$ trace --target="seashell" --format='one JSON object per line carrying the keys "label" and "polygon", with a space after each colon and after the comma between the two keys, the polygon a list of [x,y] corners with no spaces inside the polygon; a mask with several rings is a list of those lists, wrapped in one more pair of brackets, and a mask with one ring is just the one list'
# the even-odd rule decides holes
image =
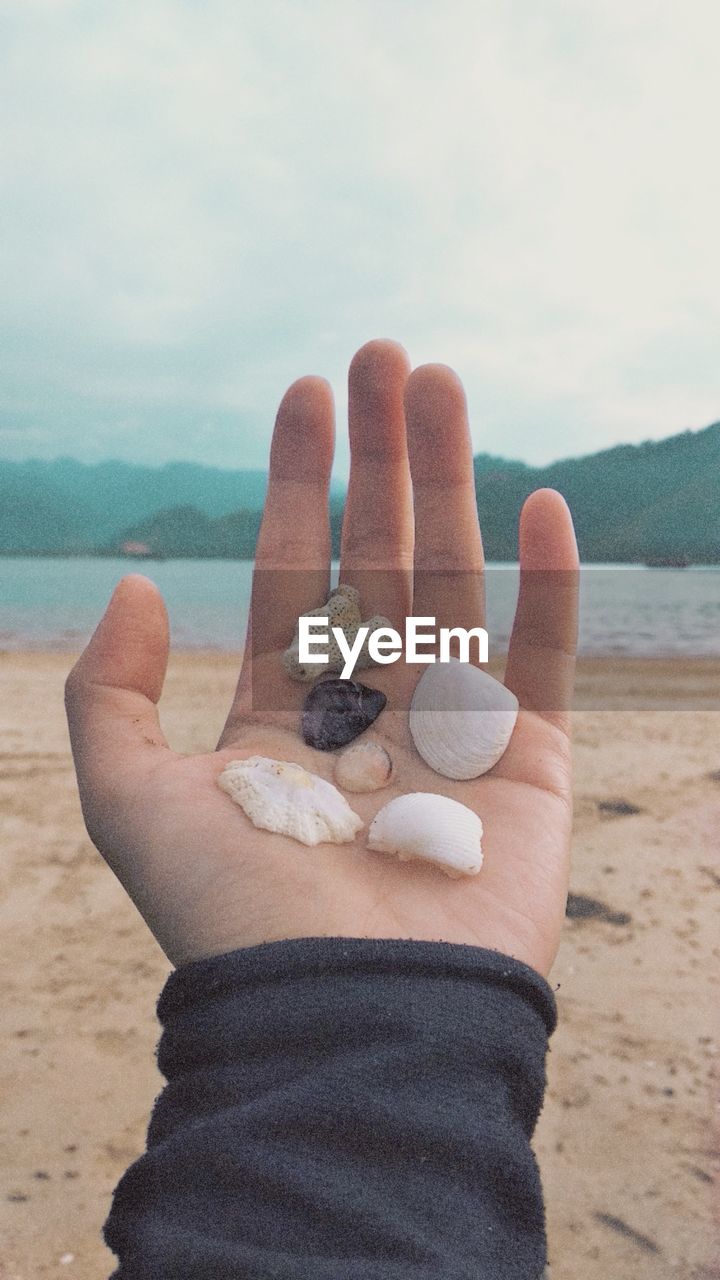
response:
{"label": "seashell", "polygon": [[392,775],[393,767],[390,755],[378,742],[371,740],[363,740],[355,743],[338,755],[335,764],[335,782],[345,790],[356,793],[371,792],[385,787],[389,782]]}
{"label": "seashell", "polygon": [[367,847],[372,850],[395,854],[402,860],[425,860],[437,865],[451,877],[478,874],[483,862],[481,840],[483,829],[479,816],[466,806],[448,797],[433,793],[416,792],[394,798],[377,813],[369,828]]}
{"label": "seashell", "polygon": [[354,639],[361,621],[359,602],[359,593],[355,588],[343,584],[332,591],[326,604],[313,610],[308,610],[304,616],[311,617],[328,617],[329,640],[328,651],[329,662],[325,664],[312,663],[302,664],[299,660],[299,625],[296,626],[294,635],[290,645],[283,655],[283,666],[288,675],[296,681],[311,681],[317,679],[318,675],[341,670],[345,661],[332,635],[331,628],[337,626]]}
{"label": "seashell", "polygon": [[355,681],[329,677],[317,682],[305,698],[301,718],[301,734],[307,744],[320,750],[329,751],[345,745],[355,739],[372,724],[386,705],[386,694]]}
{"label": "seashell", "polygon": [[375,660],[371,657],[369,650],[369,643],[372,636],[376,631],[392,628],[392,624],[388,618],[380,615],[375,615],[360,625],[367,626],[369,630],[361,648],[355,666],[355,670],[359,670],[378,665]]}
{"label": "seashell", "polygon": [[327,649],[328,663],[300,663],[299,652],[299,625],[295,629],[293,640],[282,656],[283,668],[292,680],[303,682],[313,681],[320,675],[334,674],[343,670],[346,660],[332,633],[332,627],[340,627],[352,647],[361,625],[370,627],[354,669],[363,669],[376,664],[370,656],[368,649],[370,637],[373,631],[392,626],[388,619],[379,615],[372,618],[366,623],[361,623],[358,589],[342,583],[332,591],[326,604],[319,608],[307,611],[306,617],[327,617],[329,634]]}
{"label": "seashell", "polygon": [[360,594],[358,589],[348,584],[340,584],[331,590],[329,599],[332,600],[336,598],[344,599],[350,603],[353,608],[360,617]]}
{"label": "seashell", "polygon": [[489,771],[499,760],[508,746],[517,718],[519,707],[518,700],[511,691],[479,668],[452,657],[448,663],[438,662],[428,666],[417,684],[410,706],[409,728],[417,750],[428,765],[443,776],[458,780],[475,778]]}
{"label": "seashell", "polygon": [[340,792],[329,782],[309,772],[298,764],[259,756],[253,756],[243,760],[231,761],[219,776],[218,784],[243,810],[256,827],[288,836],[308,846],[326,842],[341,843],[352,841],[364,822],[350,807]]}

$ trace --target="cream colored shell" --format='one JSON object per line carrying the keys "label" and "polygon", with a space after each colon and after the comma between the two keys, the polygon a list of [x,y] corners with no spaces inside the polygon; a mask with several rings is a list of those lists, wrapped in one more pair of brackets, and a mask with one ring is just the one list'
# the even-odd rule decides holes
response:
{"label": "cream colored shell", "polygon": [[394,798],[379,811],[370,825],[367,842],[369,849],[397,855],[402,860],[424,860],[436,864],[449,876],[474,875],[480,871],[483,859],[481,843],[483,829],[480,817],[466,806],[446,796],[430,793],[415,792]]}
{"label": "cream colored shell", "polygon": [[361,624],[369,629],[359,653],[355,669],[360,670],[381,664],[377,664],[370,654],[369,649],[370,640],[377,631],[387,629],[392,629],[392,623],[385,617],[381,615],[375,615]]}
{"label": "cream colored shell", "polygon": [[512,692],[481,669],[452,657],[448,663],[439,662],[429,665],[416,686],[409,713],[409,727],[416,749],[429,766],[444,776],[458,780],[476,778],[493,768],[507,748],[518,716],[518,700]]}
{"label": "cream colored shell", "polygon": [[352,841],[364,822],[351,808],[334,785],[294,763],[253,755],[245,760],[231,761],[219,776],[218,784],[243,810],[256,827],[289,836],[307,846],[326,842],[341,843]]}
{"label": "cream colored shell", "polygon": [[330,629],[335,626],[341,628],[345,634],[354,638],[361,621],[359,602],[359,593],[355,588],[342,584],[332,592],[326,604],[315,609],[307,610],[304,617],[328,617],[329,642],[327,650],[329,660],[327,664],[308,663],[303,665],[299,659],[299,625],[296,625],[293,639],[283,655],[283,666],[287,674],[296,681],[309,682],[324,674],[328,674],[342,669],[344,661]]}
{"label": "cream colored shell", "polygon": [[392,761],[387,751],[376,741],[364,738],[353,743],[338,755],[335,764],[335,782],[344,790],[356,793],[367,793],[383,788],[389,783],[393,770]]}
{"label": "cream colored shell", "polygon": [[370,630],[360,651],[354,670],[361,670],[375,664],[368,651],[370,636],[379,629],[392,626],[387,618],[377,615],[362,624],[358,589],[343,583],[332,591],[326,604],[318,608],[306,611],[305,617],[328,617],[328,646],[320,651],[328,655],[328,663],[301,663],[299,657],[299,628],[297,624],[292,642],[284,653],[282,659],[284,669],[291,679],[301,682],[310,682],[323,675],[336,674],[343,670],[346,661],[331,631],[333,627],[341,628],[349,644],[353,645],[360,625],[368,626]]}

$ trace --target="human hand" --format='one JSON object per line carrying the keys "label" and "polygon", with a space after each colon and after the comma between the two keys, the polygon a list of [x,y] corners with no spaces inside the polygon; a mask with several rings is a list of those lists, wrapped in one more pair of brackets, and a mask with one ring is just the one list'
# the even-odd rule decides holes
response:
{"label": "human hand", "polygon": [[[568,712],[573,680],[576,624],[577,554],[570,515],[560,494],[542,489],[527,499],[520,518],[521,586],[505,677],[522,707],[508,750],[490,774],[469,782],[449,782],[423,764],[409,737],[406,707],[417,672],[400,665],[362,672],[362,680],[388,693],[388,706],[373,727],[373,736],[386,744],[396,767],[390,788],[350,799],[366,825],[392,795],[414,791],[440,791],[477,810],[483,819],[485,863],[477,878],[448,879],[437,868],[366,850],[366,827],[353,844],[307,847],[255,827],[215,784],[227,761],[257,754],[295,761],[332,781],[334,757],[307,747],[297,733],[298,714],[308,686],[291,686],[278,661],[299,615],[326,601],[329,589],[330,543],[327,504],[334,431],[332,391],[323,378],[305,377],[290,386],[280,405],[272,444],[269,485],[257,550],[251,614],[252,634],[265,655],[250,681],[249,643],[235,699],[216,751],[190,757],[172,751],[162,733],[157,710],[168,659],[168,623],[161,596],[149,579],[133,574],[121,580],[97,630],[67,679],[66,702],[79,789],[88,831],[174,965],[267,941],[310,936],[398,937],[472,944],[514,955],[546,976],[557,951],[567,892],[571,806]],[[398,627],[409,614],[436,616],[438,626],[482,626],[482,556],[464,392],[455,374],[444,365],[425,365],[410,373],[407,355],[395,342],[372,341],[359,350],[351,363],[349,413],[352,466],[343,527],[340,581],[378,588],[363,613],[384,613]],[[258,681],[283,688],[283,711],[259,712]],[[278,609],[277,582],[285,585]]]}

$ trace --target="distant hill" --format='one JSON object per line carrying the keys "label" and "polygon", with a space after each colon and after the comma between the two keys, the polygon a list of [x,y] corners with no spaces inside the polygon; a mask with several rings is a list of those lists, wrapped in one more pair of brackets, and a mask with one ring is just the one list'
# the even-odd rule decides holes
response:
{"label": "distant hill", "polygon": [[54,461],[0,462],[0,552],[91,551],[112,539],[123,528],[175,506],[192,505],[208,517],[220,517],[238,509],[261,510],[267,481],[266,472],[257,470],[229,471],[181,462],[154,468],[113,461],[90,466],[65,457]]}
{"label": "distant hill", "polygon": [[261,518],[261,511],[244,509],[213,519],[193,505],[181,505],[160,512],[123,530],[106,548],[107,553],[114,553],[125,544],[135,543],[139,547],[146,547],[149,554],[180,558],[252,558]]}
{"label": "distant hill", "polygon": [[[162,511],[147,519],[126,528],[104,548],[105,554],[115,554],[124,547],[135,544],[136,555],[140,548],[146,549],[145,554],[176,558],[253,558],[262,512],[243,509],[213,520],[190,504]],[[342,517],[342,499],[332,498],[330,512],[334,544],[338,548]]]}
{"label": "distant hill", "polygon": [[[164,556],[250,557],[253,553],[266,487],[266,474],[259,471],[226,471],[179,462],[155,469],[113,461],[90,467],[66,458],[54,462],[0,463],[0,554],[117,554],[123,544],[133,543]],[[643,561],[680,556],[697,563],[720,563],[720,422],[701,430],[683,433],[658,442],[621,446],[584,457],[566,459],[541,468],[480,453],[474,460],[476,488],[486,553],[490,560],[517,558],[517,517],[523,501],[536,487],[549,486],[562,491],[572,509],[583,561]],[[331,504],[331,523],[337,549],[342,516],[342,496],[335,490]]]}
{"label": "distant hill", "polygon": [[720,563],[720,422],[696,432],[687,431],[662,441],[620,446],[584,457],[556,462],[544,468],[531,468],[481,456],[475,460],[476,489],[487,558],[502,560],[516,557],[518,510],[529,493],[539,487],[554,487],[564,495],[572,511],[583,561],[643,562],[654,557],[683,556],[697,563]]}

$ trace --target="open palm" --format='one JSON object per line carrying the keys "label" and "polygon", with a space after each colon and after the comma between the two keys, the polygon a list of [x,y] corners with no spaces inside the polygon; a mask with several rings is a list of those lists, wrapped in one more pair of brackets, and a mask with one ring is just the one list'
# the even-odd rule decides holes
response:
{"label": "open palm", "polygon": [[[258,754],[293,760],[332,781],[334,756],[306,747],[296,729],[306,687],[291,684],[278,662],[299,614],[325,602],[330,582],[330,539],[327,505],[334,428],[331,390],[321,378],[302,378],[289,389],[280,406],[273,439],[268,493],[257,551],[248,646],[236,696],[216,752],[184,757],[169,749],[156,714],[168,657],[168,625],[162,599],[150,581],[134,574],[122,580],[97,631],[68,678],[66,700],[80,792],[89,833],[175,964],[266,941],[307,936],[397,937],[467,943],[501,950],[547,974],[557,949],[567,887],[571,804],[567,712],[572,686],[576,612],[577,555],[570,516],[560,495],[542,490],[527,499],[520,521],[521,587],[505,680],[521,701],[521,713],[508,750],[490,774],[471,782],[449,781],[423,764],[409,737],[407,708],[417,672],[400,663],[363,673],[362,680],[387,692],[388,705],[370,732],[389,749],[395,768],[390,788],[349,799],[366,824],[354,844],[306,846],[255,828],[215,783],[228,760]],[[464,391],[447,367],[427,364],[411,372],[402,347],[378,340],[361,348],[351,364],[349,414],[352,463],[342,540],[340,580],[359,586],[365,615],[383,613],[401,630],[407,614],[436,617],[438,626],[482,626],[482,555]],[[453,881],[431,866],[400,861],[365,849],[367,825],[388,798],[411,791],[442,792],[475,809],[483,817],[485,863],[479,876]]]}

